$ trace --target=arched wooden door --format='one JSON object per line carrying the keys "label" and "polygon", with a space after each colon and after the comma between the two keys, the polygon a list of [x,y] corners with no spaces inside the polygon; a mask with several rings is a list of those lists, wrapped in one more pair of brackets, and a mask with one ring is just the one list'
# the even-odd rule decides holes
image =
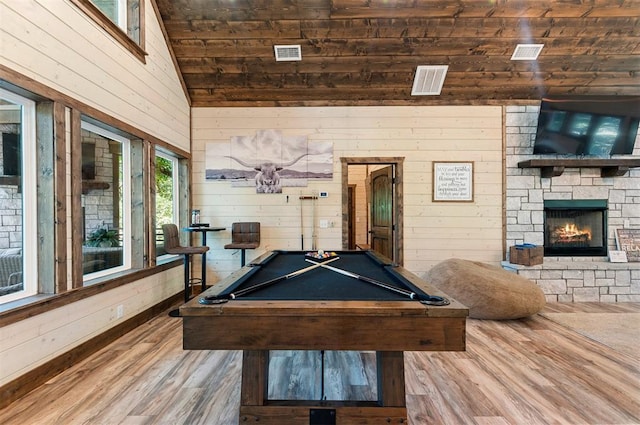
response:
{"label": "arched wooden door", "polygon": [[371,218],[370,239],[371,249],[391,259],[394,257],[393,236],[394,225],[393,220],[393,166],[389,166],[372,172],[370,176],[371,178]]}

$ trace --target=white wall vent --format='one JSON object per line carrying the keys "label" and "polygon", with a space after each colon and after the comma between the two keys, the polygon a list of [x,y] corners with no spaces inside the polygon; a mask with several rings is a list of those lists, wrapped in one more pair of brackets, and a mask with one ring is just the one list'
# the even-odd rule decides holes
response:
{"label": "white wall vent", "polygon": [[536,60],[541,51],[545,44],[518,44],[515,49],[511,58],[511,60]]}
{"label": "white wall vent", "polygon": [[301,54],[301,45],[274,45],[274,49],[275,53],[276,61],[299,61],[302,59]]}
{"label": "white wall vent", "polygon": [[426,66],[418,66],[415,75],[411,95],[440,95],[440,94],[448,68],[448,65],[430,65]]}

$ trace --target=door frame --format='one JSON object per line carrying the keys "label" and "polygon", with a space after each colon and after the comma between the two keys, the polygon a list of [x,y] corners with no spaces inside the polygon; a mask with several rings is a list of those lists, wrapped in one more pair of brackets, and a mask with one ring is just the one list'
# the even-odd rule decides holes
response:
{"label": "door frame", "polygon": [[348,193],[348,165],[393,165],[395,173],[393,184],[393,199],[394,205],[393,212],[394,228],[393,232],[394,258],[391,259],[398,265],[402,266],[404,261],[403,248],[403,173],[403,169],[404,157],[341,157],[342,191],[342,249],[348,249],[348,222],[349,218]]}
{"label": "door frame", "polygon": [[[355,200],[356,195],[355,191],[356,185],[354,184],[349,184],[347,189],[348,191],[348,196],[347,209],[348,213],[347,228],[348,249],[355,249],[356,242],[355,219]],[[351,224],[349,227],[349,222]]]}

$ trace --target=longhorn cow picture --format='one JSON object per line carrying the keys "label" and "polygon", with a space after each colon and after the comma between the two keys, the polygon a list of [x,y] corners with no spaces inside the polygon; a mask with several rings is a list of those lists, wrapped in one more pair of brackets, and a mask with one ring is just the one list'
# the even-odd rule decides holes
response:
{"label": "longhorn cow picture", "polygon": [[257,172],[254,178],[256,189],[256,193],[282,193],[282,188],[281,179],[279,172],[288,167],[292,166],[309,154],[306,153],[299,156],[293,160],[286,163],[277,164],[269,160],[262,160],[254,164],[250,164],[236,157],[230,156],[231,159],[248,168],[252,168]]}
{"label": "longhorn cow picture", "polygon": [[255,186],[256,193],[282,193],[282,187],[291,186],[306,186],[309,179],[331,179],[333,163],[333,143],[321,142],[308,143],[306,136],[283,136],[279,130],[258,130],[254,136],[233,136],[230,143],[207,143],[206,160],[206,180],[230,180],[233,187]]}

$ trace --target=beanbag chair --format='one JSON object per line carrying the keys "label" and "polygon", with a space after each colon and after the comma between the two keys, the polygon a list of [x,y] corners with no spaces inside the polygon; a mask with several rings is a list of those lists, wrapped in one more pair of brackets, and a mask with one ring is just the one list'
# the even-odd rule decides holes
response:
{"label": "beanbag chair", "polygon": [[533,281],[499,267],[479,262],[453,258],[443,261],[432,268],[425,277],[427,281],[469,308],[469,318],[498,320],[515,319],[531,316],[541,311],[545,304],[545,298],[543,292]]}

